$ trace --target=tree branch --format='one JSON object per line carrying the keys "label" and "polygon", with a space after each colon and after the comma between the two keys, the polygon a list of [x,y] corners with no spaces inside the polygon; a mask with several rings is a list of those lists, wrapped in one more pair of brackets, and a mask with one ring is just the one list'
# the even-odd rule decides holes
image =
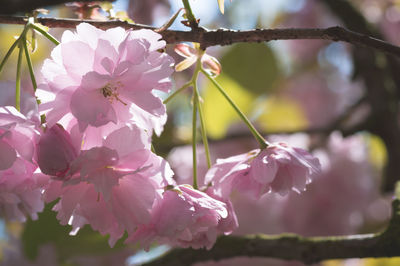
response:
{"label": "tree branch", "polygon": [[[9,14],[13,14],[19,12],[29,12],[35,9],[47,6],[50,6],[62,4],[69,2],[71,2],[74,0],[2,0],[0,14],[9,15]],[[81,2],[87,2],[92,1],[94,0],[78,0]],[[111,1],[109,0],[96,0],[99,1]]]}
{"label": "tree branch", "polygon": [[162,257],[152,262],[145,264],[147,266],[169,266],[184,266],[193,264],[197,262],[212,260],[219,260],[241,256],[250,257],[265,257],[282,259],[287,260],[297,260],[307,264],[319,262],[323,260],[332,259],[380,257],[391,257],[400,255],[400,229],[399,200],[395,200],[392,205],[393,209],[393,217],[388,227],[383,233],[377,234],[372,234],[332,237],[313,237],[307,238],[291,234],[286,234],[275,236],[258,235],[242,236],[221,236],[211,250],[176,249],[169,252]]}
{"label": "tree branch", "polygon": [[[166,30],[161,33],[163,37],[168,43],[191,42],[195,42],[200,43],[203,48],[219,45],[228,45],[241,42],[266,42],[274,40],[285,40],[306,39],[338,41],[346,42],[355,45],[369,47],[390,54],[400,57],[400,47],[396,46],[384,41],[337,26],[326,28],[300,28],[278,29],[259,29],[244,31],[227,30],[223,29],[213,30],[207,30],[203,28],[198,28],[192,31],[184,31]],[[136,24],[120,21],[100,21],[72,19],[38,18],[38,21],[42,24],[49,27],[68,28],[73,28],[82,22],[86,22],[102,29],[106,29],[119,26],[128,29],[156,29],[146,25]],[[9,24],[25,24],[27,17],[9,16],[0,16],[0,23]]]}

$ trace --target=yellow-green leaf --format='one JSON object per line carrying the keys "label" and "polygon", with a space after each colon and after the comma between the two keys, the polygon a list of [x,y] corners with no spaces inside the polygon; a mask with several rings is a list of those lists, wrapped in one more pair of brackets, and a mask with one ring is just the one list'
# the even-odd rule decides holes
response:
{"label": "yellow-green leaf", "polygon": [[369,150],[369,158],[372,164],[379,169],[383,168],[387,161],[387,153],[385,145],[382,140],[382,139],[377,136],[373,135],[367,135],[367,139]]}
{"label": "yellow-green leaf", "polygon": [[263,130],[272,131],[283,131],[294,130],[303,128],[307,127],[308,122],[300,106],[294,101],[287,98],[269,97],[264,101],[260,103],[257,109],[262,110],[260,115],[258,119],[259,124]]}

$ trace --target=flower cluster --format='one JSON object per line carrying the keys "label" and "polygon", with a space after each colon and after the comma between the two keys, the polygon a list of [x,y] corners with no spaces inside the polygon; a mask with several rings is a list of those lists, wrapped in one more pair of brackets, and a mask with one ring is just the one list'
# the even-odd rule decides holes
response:
{"label": "flower cluster", "polygon": [[216,164],[207,172],[205,182],[213,184],[213,189],[223,198],[228,198],[232,191],[236,190],[248,195],[253,198],[258,199],[263,195],[269,192],[276,192],[283,196],[288,194],[292,190],[300,193],[306,189],[306,185],[310,183],[312,176],[320,171],[320,164],[318,160],[303,149],[290,147],[288,144],[282,142],[272,144],[263,150],[257,149],[244,154],[234,156],[224,159],[218,159]]}
{"label": "flower cluster", "polygon": [[[176,215],[182,216],[183,223],[178,225],[177,231],[182,230],[180,239],[185,239],[186,246],[198,247],[210,246],[214,243],[217,232],[228,232],[221,224],[228,217],[226,204],[210,197],[199,191],[193,190],[192,194],[197,194],[198,204],[193,200],[194,196],[187,192],[188,197],[173,197],[177,190],[185,191],[186,188],[175,187],[175,182],[172,178],[173,173],[166,161],[151,151],[151,136],[153,131],[159,135],[166,120],[166,109],[160,98],[154,94],[154,90],[168,92],[171,86],[169,78],[173,71],[171,57],[158,51],[165,47],[165,42],[159,40],[161,36],[149,30],[129,31],[118,28],[103,31],[86,24],[79,24],[76,33],[68,32],[64,33],[61,44],[52,51],[52,59],[47,60],[41,70],[46,82],[40,85],[37,94],[42,103],[38,109],[47,117],[47,129],[38,142],[38,163],[43,173],[53,176],[44,191],[44,199],[48,202],[60,199],[54,207],[61,224],[70,224],[73,228],[71,234],[76,234],[83,225],[90,224],[93,229],[101,233],[110,235],[109,242],[111,246],[127,232],[129,237],[127,241],[139,241],[138,234],[143,235],[143,229],[155,224],[158,218],[157,226],[161,229],[151,234],[154,239],[167,236],[171,238],[177,237],[172,226],[175,222]],[[214,231],[213,237],[206,238],[202,235],[209,231]],[[171,240],[174,245],[182,243]],[[208,203],[208,208],[199,208]],[[160,206],[166,206],[160,213]],[[167,232],[174,232],[170,236]]]}
{"label": "flower cluster", "polygon": [[[161,134],[167,117],[165,105],[155,91],[168,92],[171,87],[170,77],[173,71],[173,59],[161,50],[166,46],[160,35],[150,30],[128,31],[121,28],[115,28],[104,31],[83,23],[77,26],[76,32],[67,31],[63,34],[61,43],[53,51],[42,67],[43,82],[37,87],[36,96],[40,101],[39,109],[31,110],[29,119],[12,107],[0,107],[0,209],[6,218],[24,221],[29,214],[34,220],[47,202],[58,200],[53,208],[61,224],[72,226],[71,235],[76,234],[86,223],[101,234],[110,236],[108,243],[112,246],[127,232],[127,243],[141,243],[147,250],[153,241],[175,246],[210,249],[215,242],[218,234],[229,234],[239,226],[230,198],[232,191],[236,190],[257,199],[271,191],[285,196],[291,190],[302,192],[319,168],[319,161],[303,150],[291,147],[283,143],[270,144],[267,148],[219,160],[206,174],[205,179],[207,185],[201,190],[186,184],[177,184],[173,178],[173,173],[167,161],[155,154],[151,148],[152,133]],[[178,66],[181,70],[202,56],[203,64],[216,74],[220,72],[220,66],[215,59],[186,45],[181,45],[176,49],[187,58]],[[39,115],[46,118],[45,124],[40,123]]]}

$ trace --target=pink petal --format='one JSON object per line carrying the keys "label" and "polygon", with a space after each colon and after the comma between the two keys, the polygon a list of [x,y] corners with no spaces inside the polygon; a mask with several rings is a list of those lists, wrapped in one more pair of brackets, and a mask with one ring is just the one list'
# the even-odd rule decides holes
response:
{"label": "pink petal", "polygon": [[268,156],[263,150],[252,162],[251,165],[251,169],[249,174],[251,175],[253,179],[262,184],[266,184],[272,182],[274,179],[278,170],[279,166],[272,156]]}
{"label": "pink petal", "polygon": [[[95,52],[94,57],[94,64],[93,66],[95,71],[97,71],[103,74],[105,69],[110,75],[112,72],[114,67],[114,63],[116,63],[118,59],[118,55],[116,50],[115,49],[110,43],[109,41],[104,40],[100,39],[98,42]],[[108,66],[104,67],[103,62],[106,59],[108,59]],[[102,66],[103,68],[99,67]]]}
{"label": "pink petal", "polygon": [[135,125],[130,126],[126,126],[119,129],[109,134],[104,142],[105,146],[117,151],[120,157],[123,157],[129,154],[138,150],[145,149],[150,149],[150,139],[148,135],[143,130],[139,128]]}
{"label": "pink petal", "polygon": [[196,57],[197,59],[197,51],[189,45],[182,43],[175,45],[174,51],[178,54],[184,57]]}
{"label": "pink petal", "polygon": [[118,218],[120,222],[124,225],[128,232],[134,232],[138,224],[144,224],[149,222],[150,218],[150,213],[155,197],[155,189],[148,178],[138,175],[128,175],[121,179],[119,185],[113,189],[114,196],[112,202],[114,213]]}
{"label": "pink petal", "polygon": [[98,72],[91,71],[83,76],[82,81],[80,85],[80,88],[88,92],[93,92],[97,91],[98,94],[102,94],[101,89],[109,82],[110,78],[110,76],[106,74],[106,75],[99,74]]}
{"label": "pink petal", "polygon": [[93,50],[95,49],[97,45],[97,41],[102,32],[102,30],[98,29],[90,24],[88,23],[81,23],[76,27],[77,33],[77,34],[81,40],[89,44],[90,46]]}
{"label": "pink petal", "polygon": [[98,92],[88,93],[83,90],[77,89],[72,96],[70,106],[72,114],[79,120],[86,122],[90,125],[97,127],[104,125],[110,122],[117,123],[117,117],[115,112],[113,109],[109,100],[99,93]]}
{"label": "pink petal", "polygon": [[74,76],[81,77],[88,72],[92,70],[93,65],[94,61],[94,52],[92,48],[88,45],[78,41],[70,42],[66,44],[61,44],[63,63],[68,73]]}
{"label": "pink petal", "polygon": [[10,168],[16,160],[17,156],[15,149],[5,142],[0,139],[0,170],[4,170]]}
{"label": "pink petal", "polygon": [[132,92],[124,92],[124,94],[123,95],[136,105],[140,107],[142,109],[151,114],[158,116],[160,116],[166,113],[166,108],[162,101],[159,97],[155,96],[152,94],[145,94],[140,92],[134,91]]}
{"label": "pink petal", "polygon": [[210,70],[214,75],[218,75],[221,73],[222,67],[218,60],[214,57],[204,54],[201,61],[205,66],[206,70]]}

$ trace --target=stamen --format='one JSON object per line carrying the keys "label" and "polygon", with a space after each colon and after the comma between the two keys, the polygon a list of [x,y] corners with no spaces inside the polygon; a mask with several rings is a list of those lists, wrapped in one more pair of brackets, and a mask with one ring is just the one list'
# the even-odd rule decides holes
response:
{"label": "stamen", "polygon": [[116,87],[109,83],[102,88],[101,87],[101,92],[105,98],[108,98],[110,102],[113,102],[114,98],[117,101],[121,102],[122,104],[126,106],[128,104],[119,98],[118,88],[123,86],[124,85],[120,82],[116,82]]}

